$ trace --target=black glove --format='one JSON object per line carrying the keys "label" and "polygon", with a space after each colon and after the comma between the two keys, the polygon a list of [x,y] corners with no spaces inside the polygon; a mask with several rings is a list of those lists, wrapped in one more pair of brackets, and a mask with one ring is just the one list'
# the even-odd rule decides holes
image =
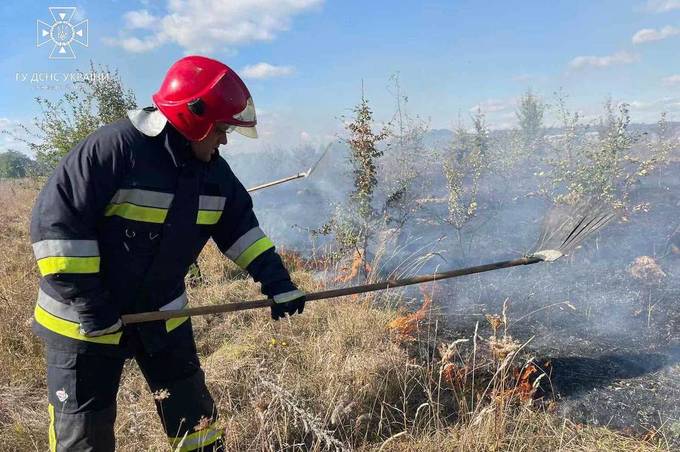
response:
{"label": "black glove", "polygon": [[122,322],[116,309],[111,305],[105,302],[93,303],[92,300],[81,298],[76,298],[73,305],[78,313],[80,321],[80,334],[90,337],[99,336],[116,332],[122,328]]}
{"label": "black glove", "polygon": [[286,316],[286,314],[291,316],[296,313],[301,314],[303,313],[305,304],[305,293],[297,289],[279,294],[273,296],[273,300],[271,308],[271,316],[273,320],[277,320]]}
{"label": "black glove", "polygon": [[108,327],[103,329],[91,331],[87,331],[83,328],[83,324],[81,324],[80,329],[80,333],[85,336],[90,337],[96,337],[110,334],[115,333],[121,330],[122,326],[122,319],[117,319],[115,323]]}

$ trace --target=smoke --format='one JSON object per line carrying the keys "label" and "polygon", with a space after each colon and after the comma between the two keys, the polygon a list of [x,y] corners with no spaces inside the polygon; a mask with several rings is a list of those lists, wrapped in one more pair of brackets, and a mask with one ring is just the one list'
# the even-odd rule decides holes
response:
{"label": "smoke", "polygon": [[331,241],[331,237],[314,235],[313,240],[310,231],[321,227],[330,219],[336,205],[340,204],[345,198],[351,186],[349,169],[346,163],[346,147],[336,143],[328,143],[320,146],[301,146],[287,149],[270,147],[255,153],[242,153],[227,157],[228,162],[243,184],[247,188],[307,171],[322,155],[327,146],[331,146],[329,151],[310,176],[251,193],[256,213],[263,228],[277,245],[296,250],[304,254],[312,252],[314,247],[320,246]]}
{"label": "smoke", "polygon": [[[489,334],[484,315],[500,313],[505,299],[509,304],[509,333],[519,340],[530,340],[527,350],[536,356],[560,364],[553,367],[554,396],[562,401],[561,414],[580,421],[606,424],[607,410],[619,409],[616,425],[636,429],[680,419],[680,391],[677,384],[660,392],[642,391],[626,385],[625,381],[645,381],[654,386],[679,377],[680,314],[677,308],[680,290],[680,226],[676,213],[680,202],[680,181],[677,176],[680,165],[672,157],[670,163],[640,180],[632,189],[629,204],[634,207],[558,261],[497,271],[439,282],[434,305],[446,315],[446,327],[452,334],[469,336],[479,321],[481,334]],[[446,216],[446,189],[435,151],[440,151],[450,133],[436,131],[424,137],[425,148],[413,164],[421,183],[412,185],[414,211],[402,225],[386,224],[371,244],[375,255],[380,255],[379,270],[382,277],[421,274],[519,257],[531,250],[540,234],[542,221],[553,205],[537,193],[543,169],[538,161],[529,159],[509,172],[497,168],[481,177],[477,214],[460,232],[439,221]],[[345,145],[336,142],[313,176],[253,193],[254,206],[263,227],[278,245],[308,254],[331,242],[331,236],[311,236],[309,231],[326,223],[351,190],[352,178]],[[227,158],[246,187],[306,171],[319,157],[324,146],[306,146],[289,149],[272,149],[255,153],[240,153]],[[648,256],[667,276],[650,282],[635,276],[631,267],[639,256]],[[396,166],[384,164],[381,185],[394,176]],[[418,289],[404,289],[405,299],[421,300]],[[593,377],[573,377],[590,364]],[[636,401],[627,410],[620,405],[628,396]],[[648,407],[655,407],[660,414],[652,421]],[[495,134],[495,140],[507,140],[511,134]],[[384,202],[388,193],[378,193],[376,203]],[[649,130],[648,139],[654,138],[650,127],[635,126],[640,130]],[[390,159],[389,149],[383,159]]]}

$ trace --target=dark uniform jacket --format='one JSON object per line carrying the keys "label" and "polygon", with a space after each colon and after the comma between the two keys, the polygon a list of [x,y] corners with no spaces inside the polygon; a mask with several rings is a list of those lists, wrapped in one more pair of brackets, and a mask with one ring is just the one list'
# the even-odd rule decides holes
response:
{"label": "dark uniform jacket", "polygon": [[[192,334],[190,320],[186,318],[128,326],[123,331],[98,337],[87,337],[79,330],[92,331],[111,326],[121,314],[181,308],[187,306],[184,277],[208,240],[212,238],[222,252],[262,284],[262,293],[271,297],[296,290],[272,243],[259,227],[249,195],[223,158],[217,156],[208,164],[193,158],[189,143],[169,123],[151,132],[137,122],[125,119],[101,128],[86,138],[64,157],[39,195],[32,213],[31,238],[41,277],[33,330],[52,346],[67,349],[121,352],[128,341],[140,342],[150,354]],[[146,109],[135,113],[137,118],[159,113]]]}

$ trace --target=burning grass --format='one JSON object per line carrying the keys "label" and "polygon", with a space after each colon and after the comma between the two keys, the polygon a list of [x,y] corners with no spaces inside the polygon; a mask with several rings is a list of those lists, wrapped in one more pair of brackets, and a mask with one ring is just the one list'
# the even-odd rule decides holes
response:
{"label": "burning grass", "polygon": [[[198,346],[210,388],[218,405],[228,450],[344,450],[382,451],[501,450],[663,450],[664,441],[657,435],[646,439],[633,438],[604,429],[577,425],[533,406],[535,383],[543,371],[523,358],[522,347],[507,334],[507,313],[488,317],[493,329],[492,337],[482,338],[476,329],[472,337],[444,338],[432,318],[434,288],[423,286],[423,304],[416,312],[406,315],[375,307],[374,297],[351,302],[340,300],[310,303],[303,316],[272,323],[266,310],[205,317],[194,320]],[[47,419],[44,372],[40,343],[31,335],[29,324],[38,280],[28,238],[28,215],[36,190],[30,186],[2,183],[0,187],[0,353],[4,369],[0,377],[0,440],[3,450],[47,450]],[[153,398],[135,364],[127,362],[118,399],[117,437],[120,450],[169,450],[153,406]],[[189,292],[193,304],[219,303],[227,299],[259,299],[258,287],[225,260],[211,244],[200,257],[201,279]],[[293,264],[293,277],[304,290],[316,290],[321,284],[299,256],[284,257]]]}
{"label": "burning grass", "polygon": [[387,325],[388,329],[393,330],[401,340],[405,340],[409,341],[416,340],[416,335],[420,323],[428,317],[431,312],[433,295],[429,291],[432,284],[422,285],[419,287],[423,297],[423,303],[417,311],[399,316],[392,320]]}
{"label": "burning grass", "polygon": [[372,266],[365,260],[364,252],[357,250],[352,255],[351,261],[346,266],[341,266],[338,272],[338,276],[335,278],[335,282],[339,282],[343,283],[352,281],[360,275],[363,274],[366,280],[372,272]]}

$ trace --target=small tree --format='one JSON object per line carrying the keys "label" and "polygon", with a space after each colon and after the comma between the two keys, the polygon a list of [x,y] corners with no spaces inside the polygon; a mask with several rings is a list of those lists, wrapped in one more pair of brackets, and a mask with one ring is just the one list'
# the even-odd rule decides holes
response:
{"label": "small tree", "polygon": [[537,145],[543,134],[543,121],[545,105],[529,88],[521,98],[515,113],[518,121],[523,144],[527,150],[533,150]]}
{"label": "small tree", "polygon": [[561,91],[555,92],[556,102],[554,109],[559,119],[560,133],[546,138],[548,153],[545,158],[546,170],[537,173],[542,179],[539,185],[539,194],[554,203],[563,203],[573,198],[570,191],[571,181],[576,179],[578,156],[583,155],[586,144],[586,134],[589,128],[581,122],[581,116],[579,112],[571,112],[567,106],[567,95]]}
{"label": "small tree", "polygon": [[383,151],[377,148],[378,143],[388,138],[388,131],[384,129],[377,133],[373,132],[374,121],[372,112],[366,98],[362,97],[361,103],[354,108],[354,119],[345,126],[350,134],[346,141],[349,146],[351,154],[350,159],[353,168],[354,182],[354,190],[350,197],[351,202],[358,210],[359,216],[367,223],[375,213],[372,204],[374,192],[377,184],[377,159],[383,155]]}
{"label": "small tree", "polygon": [[578,189],[587,195],[598,195],[615,204],[623,206],[627,200],[629,193],[631,180],[626,163],[633,145],[639,139],[630,130],[630,114],[628,104],[622,103],[616,108],[610,99],[606,99],[604,107],[606,113],[600,120],[598,129],[599,143],[595,146],[588,147],[585,152],[586,162],[582,162],[579,166],[580,179]]}
{"label": "small tree", "polygon": [[425,135],[429,129],[429,124],[418,117],[412,118],[407,111],[408,97],[402,94],[398,72],[391,77],[393,85],[388,89],[395,99],[395,112],[391,122],[395,126],[390,128],[387,140],[390,152],[381,159],[380,172],[381,177],[379,183],[384,200],[383,212],[387,224],[395,225],[399,228],[404,225],[418,208],[416,201],[418,195],[426,191],[426,187],[429,179],[422,176],[431,160],[427,154],[424,142]]}
{"label": "small tree", "polygon": [[[34,118],[33,125],[37,132],[38,141],[31,141],[15,135],[15,138],[27,144],[30,150],[34,152],[40,166],[48,170],[54,167],[63,156],[79,142],[99,127],[125,117],[127,110],[136,108],[136,100],[132,91],[125,88],[117,70],[112,71],[106,66],[96,66],[91,61],[91,72],[74,82],[74,88],[55,102],[38,96],[36,100],[41,109],[41,115]],[[25,135],[35,135],[24,125],[20,126]]]}
{"label": "small tree", "polygon": [[383,190],[385,194],[385,204],[383,208],[387,222],[402,226],[418,209],[416,201],[418,195],[426,191],[429,180],[422,175],[431,159],[427,154],[423,140],[429,126],[421,120],[417,119],[408,122],[402,134],[395,137],[390,141],[391,150],[388,161],[384,166]]}
{"label": "small tree", "polygon": [[478,208],[477,198],[480,180],[483,173],[488,167],[486,163],[490,145],[489,140],[489,132],[484,115],[479,109],[472,119],[473,123],[473,133],[468,132],[461,123],[454,132],[454,139],[443,160],[442,167],[446,182],[447,196],[447,215],[444,219],[444,222],[454,227],[456,231],[461,253],[465,255],[465,250],[463,245],[462,230],[475,215]]}
{"label": "small tree", "polygon": [[345,141],[349,148],[349,162],[352,168],[353,188],[344,204],[337,207],[332,219],[316,232],[325,234],[333,232],[338,246],[338,252],[343,255],[352,250],[360,261],[360,265],[364,270],[364,276],[367,276],[366,256],[370,240],[377,230],[378,222],[381,218],[373,204],[375,191],[378,184],[377,171],[378,159],[383,155],[383,151],[377,146],[389,136],[389,127],[385,126],[378,132],[374,132],[375,122],[368,100],[362,95],[361,101],[353,110],[354,116],[344,125],[349,134]]}
{"label": "small tree", "polygon": [[642,159],[632,156],[628,159],[639,164],[637,174],[639,176],[645,176],[659,166],[667,164],[672,152],[680,147],[678,140],[674,137],[669,123],[667,119],[667,112],[662,112],[657,123],[657,130],[655,136],[647,144],[647,154],[648,158]]}

